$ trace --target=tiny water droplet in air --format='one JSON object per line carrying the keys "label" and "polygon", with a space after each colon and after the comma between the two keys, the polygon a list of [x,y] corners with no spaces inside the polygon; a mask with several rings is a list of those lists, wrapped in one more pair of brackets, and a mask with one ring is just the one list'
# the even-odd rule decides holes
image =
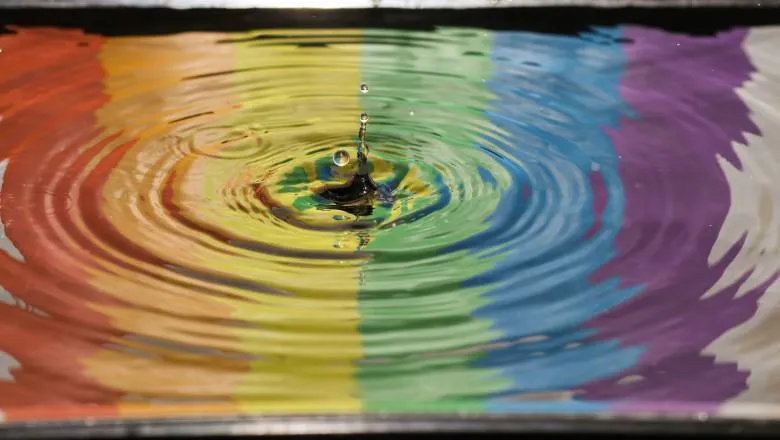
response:
{"label": "tiny water droplet in air", "polygon": [[596,172],[600,170],[600,164],[599,164],[595,162],[593,164],[592,162],[591,169],[592,171]]}
{"label": "tiny water droplet in air", "polygon": [[677,41],[676,46],[680,46],[680,43],[678,42]]}
{"label": "tiny water droplet in air", "polygon": [[366,93],[368,92],[368,88],[367,84],[363,83],[360,87],[360,91],[365,94]]}
{"label": "tiny water droplet in air", "polygon": [[360,116],[360,122],[364,123],[368,121],[368,117],[367,113],[363,112]]}
{"label": "tiny water droplet in air", "polygon": [[333,162],[336,166],[341,167],[345,166],[349,163],[350,159],[349,153],[345,150],[339,150],[333,154]]}
{"label": "tiny water droplet in air", "polygon": [[410,110],[409,113],[410,116],[414,116],[415,113],[414,110]]}

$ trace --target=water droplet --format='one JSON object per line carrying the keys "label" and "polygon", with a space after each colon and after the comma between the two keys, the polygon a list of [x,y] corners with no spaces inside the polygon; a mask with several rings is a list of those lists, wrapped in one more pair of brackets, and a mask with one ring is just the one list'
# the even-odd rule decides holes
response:
{"label": "water droplet", "polygon": [[350,161],[350,157],[349,153],[345,150],[339,150],[333,154],[333,162],[336,166],[341,167],[347,165]]}
{"label": "water droplet", "polygon": [[410,110],[409,113],[410,116],[414,116],[415,113],[414,110]]}
{"label": "water droplet", "polygon": [[363,83],[360,87],[360,91],[365,94],[366,93],[368,92],[368,88],[367,84]]}
{"label": "water droplet", "polygon": [[364,112],[360,114],[360,122],[365,123],[368,121],[368,114]]}
{"label": "water droplet", "polygon": [[591,170],[594,172],[598,172],[600,169],[600,164],[593,162],[591,165]]}

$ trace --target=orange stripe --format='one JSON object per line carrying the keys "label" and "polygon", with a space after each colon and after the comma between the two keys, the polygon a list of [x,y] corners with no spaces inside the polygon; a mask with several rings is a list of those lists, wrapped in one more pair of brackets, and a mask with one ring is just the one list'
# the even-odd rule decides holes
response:
{"label": "orange stripe", "polygon": [[[100,58],[107,73],[105,83],[112,100],[97,113],[100,123],[108,133],[121,133],[120,137],[92,160],[83,184],[98,195],[93,205],[94,213],[79,219],[94,236],[94,242],[124,263],[93,274],[89,281],[107,295],[119,299],[126,298],[128,304],[99,308],[111,317],[113,327],[127,334],[200,349],[243,352],[236,329],[221,323],[232,317],[235,301],[226,300],[232,289],[172,272],[166,264],[188,267],[197,252],[198,243],[165,208],[165,188],[182,158],[171,141],[179,133],[231,109],[231,97],[222,95],[213,100],[194,102],[191,98],[199,92],[193,86],[214,87],[214,83],[185,81],[186,77],[232,67],[230,48],[214,44],[223,34],[186,34],[160,37],[110,38],[104,46]],[[247,360],[173,348],[166,348],[124,337],[119,343],[154,355],[148,357],[112,350],[104,350],[85,362],[88,372],[101,381],[124,391],[129,396],[121,406],[122,415],[164,416],[177,413],[190,406],[170,403],[145,406],[142,402],[150,400],[186,399],[199,403],[190,409],[196,413],[204,408],[236,412],[230,397],[249,369]],[[180,122],[170,122],[177,119],[208,112]],[[95,220],[103,219],[99,226]]]}

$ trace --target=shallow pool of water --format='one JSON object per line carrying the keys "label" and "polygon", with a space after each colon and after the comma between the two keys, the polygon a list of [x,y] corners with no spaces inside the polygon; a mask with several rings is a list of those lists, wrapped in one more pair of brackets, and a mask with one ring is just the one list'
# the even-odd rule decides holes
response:
{"label": "shallow pool of water", "polygon": [[[769,417],[778,415],[780,361],[775,335],[780,294],[780,191],[775,183],[780,165],[778,27],[738,28],[698,38],[647,27],[619,26],[566,35],[446,27],[431,31],[359,29],[302,29],[186,33],[162,36],[106,37],[70,29],[15,28],[0,38],[0,223],[0,417],[9,421],[91,417],[254,413],[413,412],[692,412]],[[353,167],[334,167],[332,154],[343,149],[355,155],[360,112],[370,114],[367,136],[372,177],[393,196],[372,203],[370,213],[326,208],[316,194],[323,186],[345,182]]]}

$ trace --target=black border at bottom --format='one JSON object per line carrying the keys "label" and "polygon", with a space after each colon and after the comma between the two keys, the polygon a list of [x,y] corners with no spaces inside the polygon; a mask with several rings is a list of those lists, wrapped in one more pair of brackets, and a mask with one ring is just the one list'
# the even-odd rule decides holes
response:
{"label": "black border at bottom", "polygon": [[638,418],[592,415],[586,416],[478,415],[423,415],[366,415],[231,417],[126,420],[95,420],[64,422],[43,422],[0,424],[0,439],[115,439],[138,438],[151,439],[194,438],[201,439],[208,438],[241,439],[258,437],[283,438],[293,436],[297,438],[321,437],[340,438],[383,438],[401,435],[437,436],[470,435],[488,436],[523,435],[553,435],[559,437],[597,436],[601,438],[654,438],[658,437],[709,438],[738,437],[742,438],[777,437],[780,433],[780,421],[710,419],[705,417],[688,419]]}

